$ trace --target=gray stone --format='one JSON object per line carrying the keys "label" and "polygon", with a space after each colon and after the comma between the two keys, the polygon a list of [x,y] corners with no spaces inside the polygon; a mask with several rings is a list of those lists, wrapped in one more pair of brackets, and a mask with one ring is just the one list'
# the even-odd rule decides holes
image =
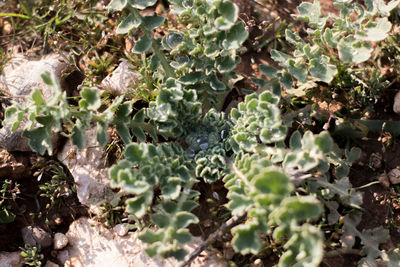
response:
{"label": "gray stone", "polygon": [[120,95],[129,90],[133,85],[139,81],[141,76],[140,72],[133,70],[133,66],[125,59],[121,59],[121,62],[117,68],[111,73],[101,82],[100,86],[104,91],[112,93],[114,95]]}
{"label": "gray stone", "polygon": [[395,96],[394,100],[393,111],[398,114],[400,115],[400,90]]}
{"label": "gray stone", "polygon": [[43,266],[46,267],[59,267],[59,265],[51,261],[47,261],[45,265]]}
{"label": "gray stone", "polygon": [[115,225],[113,229],[116,234],[122,237],[123,236],[125,236],[128,232],[129,231],[128,224],[119,224]]}
{"label": "gray stone", "polygon": [[392,169],[388,174],[389,179],[392,184],[400,184],[400,170],[396,168],[397,169]]}
{"label": "gray stone", "polygon": [[22,137],[22,131],[18,130],[14,132],[12,132],[10,127],[6,126],[2,126],[4,127],[0,129],[0,147],[4,148],[8,151],[13,152],[15,151],[30,152],[32,151],[30,147],[29,148],[28,140],[26,137]]}
{"label": "gray stone", "polygon": [[[138,232],[130,232],[126,235],[122,237],[93,220],[82,217],[71,224],[69,230],[66,234],[69,240],[69,246],[64,250],[60,251],[57,259],[67,267],[95,267],[99,266],[106,267],[116,267],[114,266],[125,267],[137,266],[144,267],[148,266],[167,267],[174,267],[180,264],[173,258],[164,259],[156,258],[151,258],[146,255],[144,250],[147,246],[138,239]],[[226,262],[218,260],[216,256],[210,251],[203,251],[201,255],[194,260],[190,267],[208,266],[206,267],[218,267],[227,266]],[[189,243],[185,247],[189,252],[193,252],[202,241],[197,236]]]}
{"label": "gray stone", "polygon": [[44,248],[51,246],[53,240],[52,239],[51,234],[47,232],[41,228],[36,226],[26,226],[28,227],[24,227],[21,231],[23,240],[25,244],[33,246],[36,246],[40,245],[43,249]]}
{"label": "gray stone", "polygon": [[[0,77],[0,90],[10,97],[12,103],[17,103],[23,107],[28,103],[27,99],[34,89],[41,89],[45,99],[51,98],[52,94],[52,89],[43,82],[41,75],[47,71],[58,83],[61,83],[61,76],[67,69],[69,65],[65,63],[60,55],[52,54],[45,56],[37,60],[33,60],[20,54],[16,54],[5,66]],[[0,131],[0,147],[7,149],[9,151],[32,151],[28,144],[28,139],[21,136],[22,131],[17,131],[12,133],[9,127],[5,126]],[[54,148],[59,136],[55,135],[52,141]]]}
{"label": "gray stone", "polygon": [[94,127],[86,132],[86,137],[87,143],[84,149],[79,150],[77,147],[73,146],[70,139],[67,143],[57,155],[58,160],[67,166],[73,177],[75,182],[78,198],[81,204],[89,206],[100,201],[104,200],[106,194],[111,191],[109,188],[110,182],[108,174],[108,167],[104,165],[105,159],[105,152],[104,148],[100,147],[97,142],[97,133],[96,127]]}
{"label": "gray stone", "polygon": [[29,177],[31,173],[31,167],[29,158],[25,155],[18,154],[14,155],[8,152],[7,150],[0,148],[0,179],[10,179],[8,178],[15,179],[20,179],[25,177]]}
{"label": "gray stone", "polygon": [[22,267],[22,258],[19,251],[15,251],[17,252],[0,252],[0,266],[3,267]]}
{"label": "gray stone", "polygon": [[13,101],[20,103],[22,105],[27,102],[23,99],[30,95],[33,90],[37,88],[41,90],[45,98],[49,98],[52,94],[50,88],[43,81],[41,77],[42,73],[49,72],[60,84],[62,73],[68,68],[68,64],[64,62],[61,56],[56,54],[51,54],[43,57],[37,60],[33,60],[20,54],[16,54],[4,67],[0,79],[0,89],[8,93],[12,97]]}
{"label": "gray stone", "polygon": [[59,250],[60,250],[67,246],[68,242],[68,240],[67,236],[62,233],[56,233],[54,236],[54,244],[53,242],[54,249]]}

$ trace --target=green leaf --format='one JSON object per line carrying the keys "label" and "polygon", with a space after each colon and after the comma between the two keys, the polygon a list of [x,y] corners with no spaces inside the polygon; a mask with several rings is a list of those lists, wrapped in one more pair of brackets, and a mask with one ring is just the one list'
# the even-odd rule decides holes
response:
{"label": "green leaf", "polygon": [[324,33],[323,36],[324,39],[327,44],[333,48],[336,48],[339,40],[338,39],[336,35],[334,36],[331,29],[327,28]]}
{"label": "green leaf", "polygon": [[49,72],[44,72],[46,73],[41,74],[41,77],[43,81],[46,85],[53,86],[54,84],[52,80],[51,76]]}
{"label": "green leaf", "polygon": [[126,5],[128,1],[129,0],[112,0],[108,6],[107,7],[108,9],[117,11],[121,11]]}
{"label": "green leaf", "polygon": [[200,82],[203,78],[204,80],[204,73],[202,72],[191,72],[182,76],[179,80],[179,82],[185,85],[187,85],[194,84]]}
{"label": "green leaf", "polygon": [[190,212],[195,208],[198,206],[197,202],[190,200],[188,200],[182,203],[182,208],[180,208],[184,211]]}
{"label": "green leaf", "polygon": [[116,30],[116,33],[119,34],[125,34],[129,32],[130,30],[135,29],[140,26],[141,22],[140,18],[136,17],[133,13],[130,14],[122,20],[122,21],[118,26]]}
{"label": "green leaf", "polygon": [[333,79],[337,73],[337,68],[333,65],[323,62],[323,60],[319,59],[312,59],[310,62],[309,72],[313,77],[317,78],[326,83],[330,83]]}
{"label": "green leaf", "polygon": [[217,68],[219,72],[223,73],[227,73],[231,71],[235,68],[239,61],[234,59],[229,56],[225,56],[227,57],[218,57],[215,62],[215,67]]}
{"label": "green leaf", "polygon": [[215,74],[210,76],[209,77],[210,86],[216,91],[224,91],[226,88],[225,84],[219,80],[217,76]]}
{"label": "green leaf", "polygon": [[298,11],[301,17],[308,21],[309,23],[318,25],[321,21],[321,8],[320,4],[318,0],[314,0],[314,3],[304,2],[301,3],[297,8]]}
{"label": "green leaf", "polygon": [[325,132],[322,132],[315,137],[315,143],[321,151],[321,152],[325,154],[330,152],[332,149],[333,145],[333,141],[330,135],[327,131],[323,131]]}
{"label": "green leaf", "polygon": [[83,127],[82,122],[79,120],[78,119],[72,130],[72,137],[71,135],[72,144],[77,146],[79,149],[83,149],[85,147],[86,141],[85,131]]}
{"label": "green leaf", "polygon": [[375,41],[380,41],[385,40],[392,26],[392,25],[388,20],[388,18],[384,17],[385,18],[381,18],[378,22],[372,21],[368,22],[363,28],[362,31],[358,31],[355,35],[355,38],[359,40],[377,42]]}
{"label": "green leaf", "polygon": [[271,79],[275,78],[275,76],[278,71],[277,69],[271,66],[263,64],[260,64],[259,67],[260,71],[266,76]]}
{"label": "green leaf", "polygon": [[129,129],[125,124],[117,123],[116,125],[116,129],[117,133],[121,138],[125,144],[129,144],[132,140],[131,133],[130,135]]}
{"label": "green leaf", "polygon": [[243,214],[246,210],[250,208],[253,202],[249,196],[241,194],[239,194],[235,192],[231,192],[230,191],[229,196],[230,201],[228,202],[227,207],[231,211],[233,215],[238,215]]}
{"label": "green leaf", "polygon": [[295,131],[291,136],[290,138],[289,145],[292,150],[300,150],[302,148],[301,135],[299,131]]}
{"label": "green leaf", "polygon": [[3,206],[0,210],[0,224],[12,223],[15,219],[16,215],[9,211],[4,207]]}
{"label": "green leaf", "polygon": [[290,89],[292,87],[293,81],[292,77],[291,76],[288,72],[283,72],[282,77],[281,75],[280,80],[282,84],[286,89]]}
{"label": "green leaf", "polygon": [[164,233],[161,231],[157,232],[153,232],[155,231],[149,229],[145,229],[139,236],[139,239],[144,242],[150,244],[157,242],[162,241],[164,237]]}
{"label": "green leaf", "polygon": [[176,214],[175,223],[176,228],[184,228],[193,223],[193,224],[197,224],[199,221],[197,217],[191,213],[183,211],[181,212],[179,212]]}
{"label": "green leaf", "polygon": [[183,261],[186,255],[187,255],[187,251],[183,249],[175,249],[170,251],[169,251],[167,255],[169,257],[173,257],[179,261]]}
{"label": "green leaf", "polygon": [[45,116],[37,116],[35,119],[37,122],[50,129],[52,125],[55,121],[52,115],[49,115]]}
{"label": "green leaf", "polygon": [[359,159],[361,155],[361,149],[357,147],[352,147],[350,151],[347,149],[345,151],[345,155],[348,162],[353,162]]}
{"label": "green leaf", "polygon": [[163,16],[153,15],[155,16],[146,16],[142,18],[144,24],[147,29],[152,30],[160,26],[164,23],[165,19]]}
{"label": "green leaf", "polygon": [[232,232],[234,236],[232,240],[232,245],[234,249],[242,254],[249,254],[247,253],[257,254],[261,248],[261,244],[259,236],[257,232],[258,228],[255,223],[249,222],[251,223],[242,224],[232,228]]}
{"label": "green leaf", "polygon": [[168,215],[160,213],[156,213],[151,215],[151,219],[157,226],[161,228],[165,228],[169,226],[171,222],[171,218],[170,215]]}
{"label": "green leaf", "polygon": [[181,181],[179,178],[171,177],[173,178],[169,178],[167,183],[166,184],[162,186],[161,191],[162,195],[167,199],[173,199],[173,200],[178,198],[181,192]]}
{"label": "green leaf", "polygon": [[188,229],[179,229],[174,233],[173,238],[177,240],[180,244],[184,244],[190,242],[192,238],[192,236],[189,231]]}
{"label": "green leaf", "polygon": [[41,91],[37,89],[35,89],[31,96],[33,101],[34,101],[34,104],[38,106],[45,104],[45,102],[43,98],[43,96]]}
{"label": "green leaf", "polygon": [[289,58],[290,60],[292,57],[286,54],[274,49],[272,49],[270,53],[272,59],[278,62],[281,67],[288,67]]}
{"label": "green leaf", "polygon": [[298,80],[303,82],[306,80],[307,76],[307,70],[306,65],[300,62],[295,63],[294,59],[293,61],[292,59],[290,62],[289,60],[288,72],[292,75]]}
{"label": "green leaf", "polygon": [[97,140],[100,145],[100,146],[104,147],[107,143],[108,139],[108,135],[107,131],[108,125],[100,122],[98,122],[97,125]]}
{"label": "green leaf", "polygon": [[152,40],[145,34],[137,41],[133,49],[133,52],[136,53],[143,53],[150,49],[150,48],[152,44]]}
{"label": "green leaf", "polygon": [[149,198],[145,196],[147,195],[141,195],[143,196],[139,196],[132,198],[128,199],[126,202],[127,208],[126,206],[126,211],[135,215],[136,217],[141,218],[146,214],[146,211],[149,204]]}
{"label": "green leaf", "polygon": [[145,134],[143,130],[141,129],[143,128],[137,127],[132,127],[132,131],[134,135],[135,136],[137,137],[139,141],[143,142],[147,141],[145,140],[147,139]]}
{"label": "green leaf", "polygon": [[140,123],[144,122],[145,116],[145,109],[142,109],[138,111],[134,116],[132,120],[134,122]]}
{"label": "green leaf", "polygon": [[82,108],[86,108],[86,109],[95,111],[96,110],[101,106],[101,101],[99,95],[98,90],[94,88],[90,88],[86,87],[84,88],[83,88],[80,94],[82,98],[79,102],[79,106]]}
{"label": "green leaf", "polygon": [[353,36],[347,36],[349,37],[342,38],[339,43],[338,45],[339,59],[346,63],[350,63],[352,62],[358,64],[368,60],[373,50],[368,44],[361,43],[361,42],[356,40]]}
{"label": "green leaf", "polygon": [[227,30],[234,24],[237,19],[239,11],[238,7],[236,5],[229,1],[222,1],[218,6],[218,11],[221,16],[222,17],[217,18],[216,21],[216,25],[218,29],[223,30]]}
{"label": "green leaf", "polygon": [[30,140],[29,141],[29,146],[35,151],[42,155],[46,152],[46,148],[49,148],[49,144],[48,138],[49,140],[49,134],[46,128],[47,127],[40,127],[35,129],[29,130],[25,130],[22,135]]}
{"label": "green leaf", "polygon": [[158,0],[128,0],[128,2],[132,7],[137,8],[142,10],[150,6],[154,5],[157,1]]}
{"label": "green leaf", "polygon": [[124,155],[126,159],[133,163],[139,163],[141,160],[142,162],[142,157],[143,153],[138,144],[132,143],[127,146],[126,146],[125,150]]}
{"label": "green leaf", "polygon": [[309,219],[314,220],[318,219],[322,215],[323,207],[319,201],[313,196],[303,196],[299,197],[288,197],[283,200],[280,205],[278,209],[274,210],[271,217],[277,220],[278,225],[281,224],[288,223],[294,220],[298,222],[302,222]]}
{"label": "green leaf", "polygon": [[258,174],[253,177],[254,185],[257,190],[264,194],[272,193],[284,196],[284,195],[289,193],[292,188],[289,183],[289,179],[286,174],[276,170],[267,170],[269,171],[264,171]]}
{"label": "green leaf", "polygon": [[245,28],[245,26],[244,22],[240,21],[241,22],[236,23],[227,33],[226,39],[223,41],[223,45],[225,49],[239,49],[243,43],[248,37],[249,34]]}

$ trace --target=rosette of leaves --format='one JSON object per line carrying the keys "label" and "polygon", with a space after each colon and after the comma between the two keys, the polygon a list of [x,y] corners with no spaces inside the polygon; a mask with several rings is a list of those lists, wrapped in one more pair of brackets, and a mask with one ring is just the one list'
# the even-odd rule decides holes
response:
{"label": "rosette of leaves", "polygon": [[245,223],[232,228],[233,237],[232,244],[235,250],[243,254],[251,253],[257,254],[262,247],[261,234],[271,234],[277,243],[282,243],[285,250],[279,261],[279,266],[318,266],[322,258],[323,252],[323,239],[322,234],[317,227],[303,222],[318,219],[322,212],[322,206],[314,196],[291,196],[295,188],[289,178],[283,171],[275,166],[269,161],[254,154],[252,155],[239,153],[232,168],[232,173],[223,179],[229,191],[227,196],[229,200],[227,207],[231,210],[233,215],[241,215],[247,212],[247,219]]}
{"label": "rosette of leaves", "polygon": [[[106,145],[108,136],[107,131],[109,125],[113,124],[117,126],[117,131],[126,142],[131,139],[128,128],[129,126],[129,115],[131,111],[131,103],[129,102],[122,104],[123,96],[116,98],[108,108],[102,112],[97,112],[101,106],[101,102],[98,90],[95,88],[83,88],[80,93],[79,106],[73,107],[68,104],[66,93],[61,91],[59,84],[53,81],[48,73],[42,75],[43,80],[47,85],[51,87],[52,97],[45,100],[41,91],[37,89],[33,91],[25,107],[15,104],[7,109],[4,123],[11,126],[12,132],[22,125],[23,131],[22,135],[28,138],[30,147],[35,151],[42,155],[47,151],[51,156],[54,150],[51,140],[53,134],[61,132],[66,136],[71,138],[74,145],[81,149],[86,145],[85,129],[90,127],[92,122],[97,122],[97,140],[101,146]],[[67,127],[69,133],[63,133],[63,126]]]}
{"label": "rosette of leaves", "polygon": [[266,91],[258,95],[254,93],[246,96],[245,101],[239,104],[237,110],[235,107],[231,112],[231,119],[234,125],[232,129],[230,143],[234,151],[238,152],[241,150],[250,152],[255,150],[260,143],[267,144],[271,144],[276,143],[285,139],[287,130],[286,126],[282,122],[280,115],[281,113],[278,106],[279,98],[268,91]]}
{"label": "rosette of leaves", "polygon": [[[305,83],[309,76],[318,81],[329,83],[334,79],[338,72],[339,65],[344,63],[348,65],[359,64],[368,60],[374,50],[370,42],[378,42],[383,40],[387,37],[392,25],[388,20],[390,13],[400,2],[399,0],[390,1],[386,4],[383,0],[375,1],[365,0],[365,7],[355,1],[350,0],[346,1],[335,1],[335,5],[340,9],[339,15],[329,14],[323,16],[321,12],[321,7],[318,0],[314,0],[313,4],[309,2],[304,2],[299,5],[297,9],[299,14],[294,16],[309,23],[310,28],[307,28],[308,38],[301,38],[298,33],[291,30],[287,29],[285,33],[287,41],[293,45],[295,49],[291,55],[286,54],[277,50],[271,50],[271,57],[285,70],[279,71],[269,66],[267,67],[269,72],[273,71],[282,75],[289,74],[300,82]],[[287,84],[291,84],[291,77],[286,77]],[[338,58],[333,55],[333,51],[338,52]]]}
{"label": "rosette of leaves", "polygon": [[224,113],[218,112],[214,109],[210,109],[202,119],[202,123],[186,136],[185,140],[189,147],[186,150],[188,156],[193,157],[196,164],[195,175],[198,177],[204,178],[207,182],[214,182],[226,175],[228,169],[226,163],[227,154],[231,150],[228,142],[227,142],[231,127],[231,121],[224,119]]}
{"label": "rosette of leaves", "polygon": [[[193,168],[192,162],[187,158],[184,150],[179,146],[172,144],[163,144],[159,145],[130,143],[124,151],[124,159],[110,169],[110,175],[113,186],[122,188],[125,192],[134,196],[126,201],[127,212],[133,214],[136,218],[141,219],[148,213],[152,222],[159,230],[145,229],[139,237],[144,242],[151,245],[145,251],[151,256],[174,257],[181,260],[186,255],[186,251],[182,249],[181,245],[191,240],[191,235],[186,227],[190,224],[198,222],[198,218],[190,212],[198,205],[193,200],[199,193],[190,189],[197,180],[192,178]],[[159,190],[159,194],[154,192]]]}
{"label": "rosette of leaves", "polygon": [[162,134],[169,134],[175,137],[183,137],[200,123],[201,115],[201,103],[197,99],[197,95],[196,91],[182,88],[181,84],[176,82],[174,79],[169,79],[166,83],[164,88],[160,92],[155,101],[150,102],[149,107],[147,110],[147,115],[150,119],[150,123],[155,126],[157,131]]}

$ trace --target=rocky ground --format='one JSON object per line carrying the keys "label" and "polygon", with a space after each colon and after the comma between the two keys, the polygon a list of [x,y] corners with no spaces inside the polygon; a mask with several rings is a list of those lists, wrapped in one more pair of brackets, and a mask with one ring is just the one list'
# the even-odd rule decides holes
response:
{"label": "rocky ground", "polygon": [[[121,206],[121,195],[109,186],[108,169],[121,152],[118,141],[104,149],[98,146],[95,140],[96,129],[86,132],[88,142],[84,150],[77,150],[64,136],[53,136],[55,155],[42,157],[32,152],[25,138],[21,137],[21,132],[13,132],[7,127],[1,127],[0,132],[0,180],[9,187],[0,192],[7,195],[7,208],[15,214],[14,223],[0,223],[0,267],[22,266],[21,250],[25,245],[40,246],[46,267],[63,266],[177,266],[177,262],[169,259],[164,261],[151,259],[143,253],[143,244],[138,239],[134,228],[127,226],[128,219]],[[385,246],[392,249],[400,244],[400,195],[399,190],[400,178],[400,150],[395,136],[387,133],[372,133],[367,139],[357,141],[363,151],[361,159],[354,164],[350,176],[353,187],[361,187],[373,182],[371,186],[360,189],[364,196],[364,207],[365,211],[359,229],[368,229],[385,224],[390,230],[391,237]],[[74,66],[69,59],[71,54],[64,42],[57,51],[45,51],[31,40],[10,41],[13,32],[9,23],[2,21],[2,40],[9,40],[1,45],[8,52],[7,59],[2,68],[0,80],[1,104],[0,116],[4,117],[4,110],[12,101],[25,105],[24,99],[35,88],[41,89],[46,97],[51,96],[51,92],[39,76],[44,72],[49,72],[57,79],[68,96],[75,96],[83,81],[88,78],[84,75],[88,60],[81,57]],[[240,17],[249,26],[250,40],[247,45],[252,48],[244,56],[237,70],[245,77],[240,86],[249,89],[255,89],[248,77],[261,75],[258,69],[258,63],[273,63],[267,53],[271,43],[258,47],[263,41],[275,38],[283,18],[289,20],[300,2],[279,0],[270,5],[260,1],[234,0],[241,9]],[[113,71],[106,71],[96,77],[100,80],[96,85],[99,89],[115,95],[122,94],[140,75],[126,60],[114,60]],[[220,240],[200,255],[191,266],[227,266],[229,261],[243,264],[250,262],[249,258],[235,254],[232,248],[224,244],[224,240]],[[395,96],[400,85],[395,81],[380,102],[376,104],[375,118],[398,121],[400,117],[400,95]],[[212,216],[208,212],[210,205],[203,211],[198,211],[204,233],[196,229],[191,229],[198,237],[187,247],[192,252],[201,241],[216,229]],[[352,255],[334,255],[324,260],[323,266],[355,266],[360,256]],[[57,186],[58,197],[46,195],[45,184],[51,182],[55,174],[67,177]],[[332,109],[342,108],[343,103],[330,104],[320,103],[321,112],[332,113]],[[273,253],[265,256],[264,266],[271,266],[277,260]],[[330,1],[321,1],[324,12],[335,10]],[[227,195],[223,186],[217,183],[212,188],[222,196]],[[269,30],[263,30],[258,21],[271,26]],[[240,96],[232,96],[232,105],[241,100]],[[213,197],[205,185],[202,194]],[[124,40],[124,45],[129,47],[129,40]],[[218,201],[222,203],[227,200],[221,197]],[[254,41],[261,33],[263,38]],[[262,265],[255,263],[254,267]]]}

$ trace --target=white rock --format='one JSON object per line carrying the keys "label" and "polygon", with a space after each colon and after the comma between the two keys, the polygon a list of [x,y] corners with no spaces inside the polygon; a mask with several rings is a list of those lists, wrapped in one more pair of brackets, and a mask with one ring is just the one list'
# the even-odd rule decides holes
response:
{"label": "white rock", "polygon": [[398,114],[400,114],[400,90],[395,96],[394,100],[393,111]]}
{"label": "white rock", "polygon": [[84,149],[80,150],[74,145],[73,147],[70,139],[59,154],[58,152],[57,159],[67,166],[74,179],[77,191],[78,198],[81,204],[89,206],[94,203],[96,203],[104,199],[106,194],[111,191],[109,189],[110,180],[108,174],[108,167],[105,166],[105,151],[97,142],[97,138],[96,127],[86,131],[86,145]]}
{"label": "white rock", "polygon": [[0,252],[0,266],[3,267],[22,267],[22,258],[19,251],[15,251],[17,252]]}
{"label": "white rock", "polygon": [[59,250],[60,250],[67,246],[68,242],[68,240],[67,236],[62,233],[56,233],[54,236],[54,242],[53,240],[54,249]]}
{"label": "white rock", "polygon": [[43,248],[49,247],[52,243],[52,239],[51,234],[47,232],[43,229],[39,227],[35,226],[27,226],[21,229],[21,231],[22,237],[25,244],[32,246],[36,246],[40,245]]}
{"label": "white rock", "polygon": [[121,236],[125,236],[128,232],[129,231],[128,224],[118,224],[114,226],[113,230],[117,235],[123,237]]}
{"label": "white rock", "polygon": [[[174,267],[180,264],[174,259],[154,259],[149,257],[145,254],[144,249],[147,245],[142,243],[138,238],[138,232],[129,232],[126,236],[122,237],[115,234],[113,230],[110,230],[90,219],[82,217],[71,224],[69,230],[66,234],[69,240],[69,246],[59,254],[58,259],[63,263],[65,267],[71,266],[78,267],[95,267],[99,266],[106,267],[134,267],[138,266],[143,267],[149,266],[160,267]],[[194,260],[190,267],[203,266],[218,267],[227,266],[226,263],[218,261],[216,256],[205,250],[201,255]],[[184,248],[191,252],[201,243],[201,238],[194,238],[192,242]]]}
{"label": "white rock", "polygon": [[[43,57],[38,60],[33,60],[20,54],[16,54],[5,66],[0,77],[0,90],[4,92],[11,97],[13,103],[17,103],[24,107],[28,101],[26,101],[26,97],[30,96],[31,92],[36,88],[41,90],[46,100],[52,96],[52,91],[50,87],[44,83],[41,77],[42,73],[49,72],[60,84],[62,74],[67,70],[68,64],[63,61],[61,56],[56,54],[51,54]],[[0,129],[0,146],[10,151],[31,151],[27,138],[21,136],[21,131],[11,132],[9,127],[7,126]],[[54,135],[52,139],[53,147],[56,147],[57,135]]]}
{"label": "white rock", "polygon": [[14,132],[12,132],[10,127],[6,126],[4,126],[4,127],[0,129],[0,147],[4,148],[8,151],[10,152],[17,151],[28,152],[32,151],[29,145],[29,141],[27,137],[22,137],[22,130],[18,130]]}
{"label": "white rock", "polygon": [[51,91],[47,85],[42,80],[41,75],[46,72],[48,72],[60,82],[62,73],[68,68],[68,64],[62,61],[62,57],[56,54],[52,54],[45,56],[38,60],[32,60],[20,54],[16,54],[4,67],[0,79],[0,89],[9,93],[12,98],[13,96],[15,101],[20,103],[23,105],[25,101],[24,101],[23,97],[30,95],[33,89],[37,88],[42,90],[44,96],[47,98],[51,97]]}
{"label": "white rock", "polygon": [[51,261],[47,261],[45,265],[43,266],[46,267],[59,267],[59,265]]}
{"label": "white rock", "polygon": [[388,174],[389,179],[392,184],[400,184],[400,170],[396,168],[397,169],[392,169]]}
{"label": "white rock", "polygon": [[101,82],[100,86],[106,91],[111,93],[115,95],[120,95],[132,88],[132,85],[138,82],[141,75],[139,71],[132,70],[133,66],[125,59],[121,59],[121,62],[118,67]]}

